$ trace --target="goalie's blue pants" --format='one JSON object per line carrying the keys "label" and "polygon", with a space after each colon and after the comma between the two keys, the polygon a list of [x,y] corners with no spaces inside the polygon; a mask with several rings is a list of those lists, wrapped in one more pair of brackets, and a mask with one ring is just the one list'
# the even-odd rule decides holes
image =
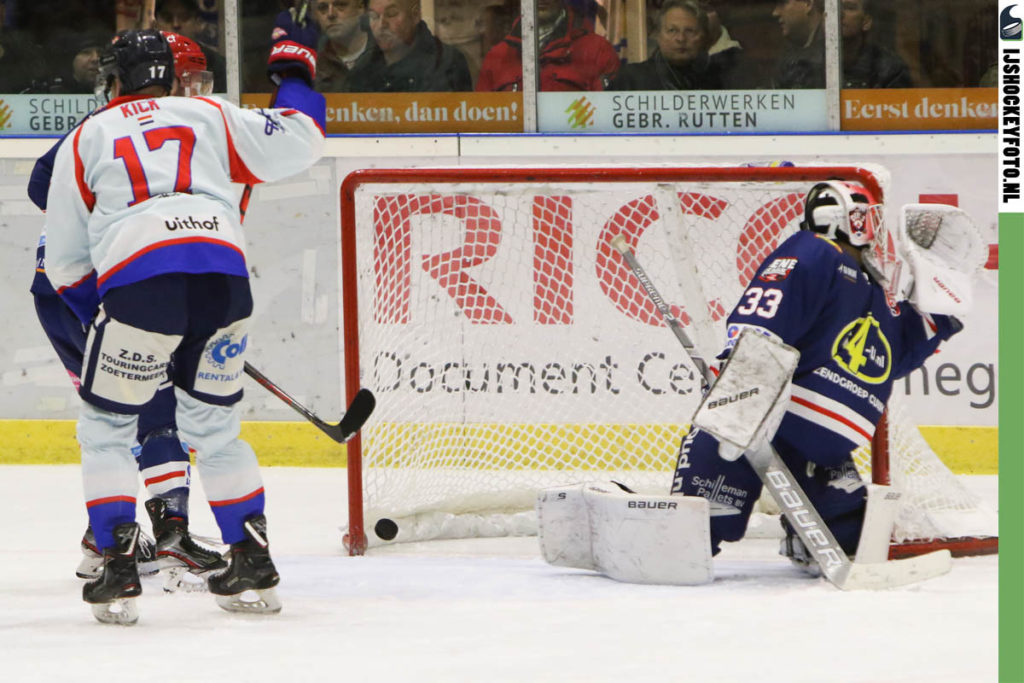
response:
{"label": "goalie's blue pants", "polygon": [[[762,490],[762,482],[744,456],[734,461],[726,461],[718,455],[718,441],[709,434],[695,430],[683,438],[671,493],[705,497],[710,503],[712,552],[717,555],[722,541],[738,541],[745,535],[750,516]],[[777,435],[772,444],[845,551],[852,556],[856,551],[866,505],[867,490],[855,467],[852,457],[848,456],[838,465],[826,466],[816,464],[806,451],[801,451]],[[833,453],[830,462],[837,461]]]}

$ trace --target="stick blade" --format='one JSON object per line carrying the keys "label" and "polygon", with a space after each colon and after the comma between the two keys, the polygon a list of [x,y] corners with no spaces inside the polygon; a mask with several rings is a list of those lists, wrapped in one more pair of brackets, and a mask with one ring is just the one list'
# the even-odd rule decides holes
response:
{"label": "stick blade", "polygon": [[348,407],[341,421],[336,425],[317,425],[333,439],[339,443],[345,443],[357,433],[371,415],[376,405],[375,395],[369,390],[364,388],[359,390]]}
{"label": "stick blade", "polygon": [[952,557],[949,550],[944,549],[911,558],[866,564],[853,562],[845,578],[834,583],[842,590],[879,590],[913,584],[943,575],[952,569]]}

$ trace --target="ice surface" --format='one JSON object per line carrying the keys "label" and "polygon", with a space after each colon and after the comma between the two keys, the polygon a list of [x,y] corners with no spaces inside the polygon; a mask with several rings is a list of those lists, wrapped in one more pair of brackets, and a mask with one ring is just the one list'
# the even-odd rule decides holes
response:
{"label": "ice surface", "polygon": [[[997,676],[997,558],[956,559],[951,574],[917,586],[882,592],[843,593],[820,580],[806,578],[775,554],[777,541],[751,539],[729,546],[716,561],[714,583],[696,588],[623,585],[592,573],[551,567],[541,561],[535,538],[444,541],[382,548],[361,559],[344,556],[338,529],[345,515],[345,470],[264,468],[271,547],[281,574],[282,614],[264,618],[223,613],[208,594],[163,594],[157,578],[145,578],[137,627],[106,626],[96,623],[80,597],[81,583],[74,575],[85,518],[79,470],[74,466],[3,466],[0,475],[0,681],[158,681],[656,681],[994,681]],[[214,536],[214,522],[196,480],[192,508],[194,532]],[[995,504],[996,477],[972,477],[969,483]]]}

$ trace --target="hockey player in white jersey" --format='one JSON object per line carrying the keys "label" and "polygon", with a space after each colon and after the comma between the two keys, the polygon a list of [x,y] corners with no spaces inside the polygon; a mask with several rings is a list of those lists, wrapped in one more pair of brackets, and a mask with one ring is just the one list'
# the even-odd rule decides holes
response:
{"label": "hockey player in white jersey", "polygon": [[[175,402],[172,383],[168,377],[154,397],[139,413],[136,456],[140,473],[150,497],[145,506],[152,522],[155,541],[141,532],[137,556],[141,572],[164,571],[164,590],[173,591],[183,586],[190,588],[202,587],[206,583],[189,580],[185,572],[200,577],[227,566],[220,554],[195,542],[188,529],[190,484],[189,457],[179,438],[175,422]],[[31,287],[38,319],[77,390],[80,381],[87,330],[52,288],[46,274],[46,239],[43,231],[36,250],[35,275]],[[185,36],[164,32],[175,59],[174,95],[208,95],[212,90],[212,73],[207,70],[205,58],[198,44]],[[54,158],[71,131],[36,161],[27,188],[30,199],[44,212],[52,177]],[[84,579],[98,578],[104,557],[98,548],[90,525],[81,539],[82,558],[75,574]]]}
{"label": "hockey player in white jersey", "polygon": [[101,57],[101,76],[112,99],[106,108],[82,124],[59,150],[55,162],[47,215],[47,275],[57,292],[89,329],[81,381],[82,404],[77,433],[82,451],[83,482],[90,522],[105,561],[102,577],[83,586],[83,597],[99,621],[132,624],[138,619],[133,599],[142,592],[134,559],[139,529],[135,521],[136,465],[129,454],[139,412],[169,372],[176,388],[178,432],[195,450],[200,475],[224,542],[230,545],[228,568],[207,582],[221,607],[232,611],[275,612],[281,609],[273,587],[280,581],[268,550],[263,485],[252,448],[238,437],[241,385],[252,301],[235,183],[253,184],[283,178],[308,168],[321,156],[325,115],[324,98],[310,89],[316,62],[312,48],[283,39],[272,48],[269,68],[278,83],[275,109],[246,111],[218,99],[169,97],[175,71],[168,41],[157,31],[144,30],[121,33]]}

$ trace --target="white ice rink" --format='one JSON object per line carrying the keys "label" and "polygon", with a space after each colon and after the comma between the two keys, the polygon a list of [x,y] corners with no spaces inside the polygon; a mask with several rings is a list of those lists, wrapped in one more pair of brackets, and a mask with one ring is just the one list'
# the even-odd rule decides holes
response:
{"label": "white ice rink", "polygon": [[[775,541],[749,540],[730,546],[716,562],[716,580],[710,586],[685,588],[626,585],[589,573],[550,567],[539,558],[535,538],[445,542],[393,547],[362,559],[343,556],[338,529],[345,511],[344,469],[264,468],[271,547],[281,575],[282,614],[264,618],[231,615],[217,608],[209,594],[164,594],[157,578],[145,578],[137,627],[106,626],[95,622],[80,595],[80,581],[74,577],[85,518],[77,466],[2,466],[0,474],[0,681],[113,681],[471,681],[816,681],[946,681],[959,683],[997,680],[997,558],[957,559],[951,574],[918,586],[882,592],[843,593],[819,580],[806,578],[776,555]],[[197,481],[192,503],[193,532],[212,535],[215,525]],[[995,477],[976,477],[969,483],[995,504]]]}

